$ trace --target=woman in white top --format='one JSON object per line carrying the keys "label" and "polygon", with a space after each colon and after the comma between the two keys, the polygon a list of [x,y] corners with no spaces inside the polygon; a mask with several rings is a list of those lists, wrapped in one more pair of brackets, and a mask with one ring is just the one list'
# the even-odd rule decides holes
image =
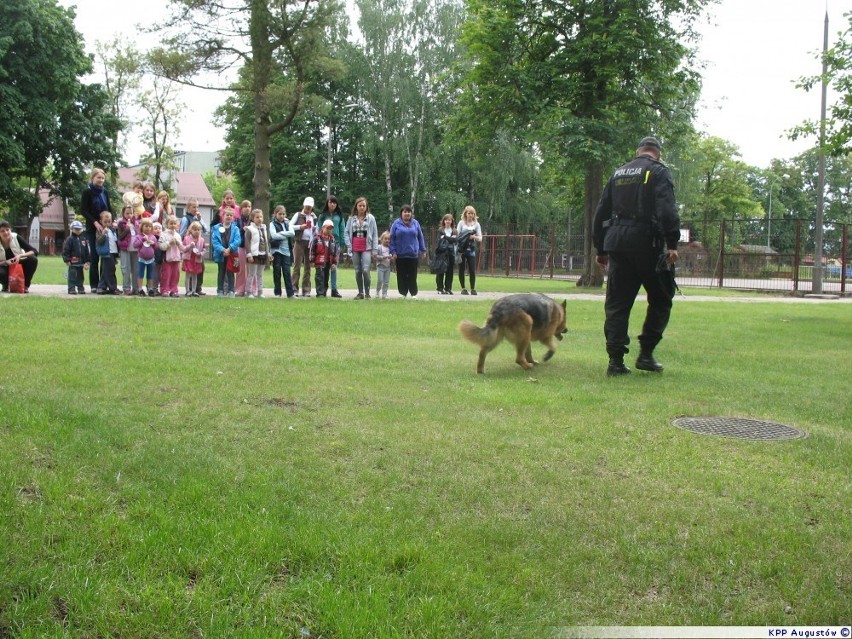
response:
{"label": "woman in white top", "polygon": [[469,294],[478,295],[475,288],[476,278],[475,268],[477,257],[477,245],[482,243],[482,230],[477,218],[476,210],[471,206],[465,206],[462,215],[457,227],[457,251],[461,259],[459,266],[459,278],[462,295],[467,295],[468,291],[465,287],[465,269],[469,271],[471,289]]}

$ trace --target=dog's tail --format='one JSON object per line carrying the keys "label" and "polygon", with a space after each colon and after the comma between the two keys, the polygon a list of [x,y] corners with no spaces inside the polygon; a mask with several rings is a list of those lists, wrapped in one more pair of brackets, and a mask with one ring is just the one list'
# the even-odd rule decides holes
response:
{"label": "dog's tail", "polygon": [[458,329],[465,338],[483,348],[490,350],[494,348],[500,340],[500,336],[499,332],[487,324],[481,329],[468,320],[464,320],[459,323]]}

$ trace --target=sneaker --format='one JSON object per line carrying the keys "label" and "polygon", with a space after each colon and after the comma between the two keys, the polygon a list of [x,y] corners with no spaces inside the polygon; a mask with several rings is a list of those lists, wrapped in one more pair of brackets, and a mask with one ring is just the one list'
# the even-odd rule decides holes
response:
{"label": "sneaker", "polygon": [[364,298],[367,299],[371,299],[371,296],[369,292],[367,292],[364,294]]}
{"label": "sneaker", "polygon": [[354,299],[357,300],[362,300],[364,299],[364,295],[362,293],[358,293],[355,297]]}
{"label": "sneaker", "polygon": [[417,295],[411,295],[410,298],[412,300],[418,300]]}
{"label": "sneaker", "polygon": [[475,296],[476,294],[477,296],[477,291],[475,289],[471,289],[470,294]]}
{"label": "sneaker", "polygon": [[235,298],[236,297],[236,293],[234,292],[229,292],[227,295],[227,297],[231,298]]}
{"label": "sneaker", "polygon": [[469,294],[467,289],[465,288],[464,287],[461,291],[461,295],[467,295]]}
{"label": "sneaker", "polygon": [[441,289],[437,289],[437,293],[440,295],[446,294],[445,293],[445,291]]}
{"label": "sneaker", "polygon": [[78,290],[78,294],[83,295],[87,294],[86,293],[85,289],[82,288]]}
{"label": "sneaker", "polygon": [[453,295],[453,291],[448,289],[443,292],[448,295]]}
{"label": "sneaker", "polygon": [[342,296],[337,289],[333,289],[331,293],[331,297],[334,298],[342,298]]}
{"label": "sneaker", "polygon": [[249,298],[253,298],[251,299],[255,298],[255,295],[250,293],[245,297]]}
{"label": "sneaker", "polygon": [[170,292],[169,295],[170,298],[178,298],[179,296],[179,294],[174,292]]}
{"label": "sneaker", "polygon": [[383,293],[382,295],[382,299],[387,299],[388,297],[387,293]]}
{"label": "sneaker", "polygon": [[261,299],[265,297],[264,296],[262,293],[258,293],[256,296],[257,299]]}
{"label": "sneaker", "polygon": [[71,295],[77,295],[77,291],[73,289],[72,290],[68,290],[68,294]]}
{"label": "sneaker", "polygon": [[196,291],[195,294],[197,296],[204,296],[208,295],[204,292],[199,290],[200,291]]}

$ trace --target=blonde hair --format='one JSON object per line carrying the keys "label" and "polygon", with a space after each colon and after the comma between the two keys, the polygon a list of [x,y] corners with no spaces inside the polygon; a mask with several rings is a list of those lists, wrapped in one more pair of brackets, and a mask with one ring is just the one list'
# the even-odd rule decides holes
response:
{"label": "blonde hair", "polygon": [[189,225],[188,230],[190,233],[196,230],[200,232],[202,228],[201,224],[197,221],[194,221]]}
{"label": "blonde hair", "polygon": [[172,215],[169,215],[166,220],[166,228],[169,228],[170,225],[173,224],[178,227],[179,223],[179,222],[176,216]]}
{"label": "blonde hair", "polygon": [[252,204],[251,201],[247,200],[243,200],[240,204],[240,208],[247,208],[245,207],[251,208]]}
{"label": "blonde hair", "polygon": [[389,240],[390,238],[390,234],[388,231],[384,231],[380,236],[379,240],[382,241],[386,238]]}
{"label": "blonde hair", "polygon": [[150,219],[151,218],[143,218],[143,219],[140,223],[140,231],[143,232],[146,227],[150,227],[151,231],[153,231],[153,224]]}
{"label": "blonde hair", "polygon": [[103,169],[99,168],[94,168],[91,173],[90,180],[92,180],[98,175],[103,175],[106,179],[106,175]]}
{"label": "blonde hair", "polygon": [[462,219],[466,219],[466,217],[468,213],[472,213],[473,217],[473,221],[478,221],[477,213],[476,212],[475,208],[469,205],[464,208],[462,215]]}
{"label": "blonde hair", "polygon": [[256,217],[259,213],[262,219],[264,214],[262,210],[258,208],[259,209],[253,209],[251,213],[251,217],[252,221]]}

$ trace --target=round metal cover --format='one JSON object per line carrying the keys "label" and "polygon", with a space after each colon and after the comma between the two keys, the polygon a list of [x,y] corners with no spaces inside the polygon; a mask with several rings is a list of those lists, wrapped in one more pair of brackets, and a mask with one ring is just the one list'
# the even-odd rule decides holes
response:
{"label": "round metal cover", "polygon": [[802,438],[808,436],[806,432],[787,425],[759,420],[734,417],[720,417],[679,417],[672,420],[673,424],[678,427],[696,433],[748,440],[790,440]]}

